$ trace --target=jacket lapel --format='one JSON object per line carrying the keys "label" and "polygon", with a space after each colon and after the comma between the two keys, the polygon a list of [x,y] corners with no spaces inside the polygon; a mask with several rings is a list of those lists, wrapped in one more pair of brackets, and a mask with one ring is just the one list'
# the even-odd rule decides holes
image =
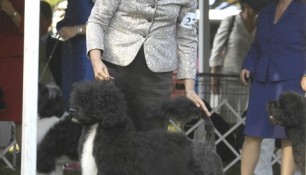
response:
{"label": "jacket lapel", "polygon": [[[299,4],[294,1],[292,1],[285,12],[284,13],[277,22],[276,24],[279,24],[287,18],[291,16],[295,15],[295,14],[297,11],[299,7]],[[275,16],[275,13],[274,14]],[[274,16],[273,17],[274,19]]]}

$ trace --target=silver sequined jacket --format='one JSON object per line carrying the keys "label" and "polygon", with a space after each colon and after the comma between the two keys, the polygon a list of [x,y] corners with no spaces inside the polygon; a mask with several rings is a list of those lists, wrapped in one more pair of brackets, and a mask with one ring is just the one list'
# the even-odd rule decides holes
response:
{"label": "silver sequined jacket", "polygon": [[87,52],[93,49],[99,49],[103,50],[103,54],[102,59],[121,66],[126,66],[132,62],[142,45],[143,45],[147,64],[150,69],[155,72],[165,72],[177,70],[177,78],[195,78],[196,72],[197,42],[197,35],[194,25],[190,25],[189,21],[196,20],[186,14],[194,14],[196,9],[197,4],[196,0],[105,0],[96,0],[90,16],[88,20],[86,33],[87,37]]}

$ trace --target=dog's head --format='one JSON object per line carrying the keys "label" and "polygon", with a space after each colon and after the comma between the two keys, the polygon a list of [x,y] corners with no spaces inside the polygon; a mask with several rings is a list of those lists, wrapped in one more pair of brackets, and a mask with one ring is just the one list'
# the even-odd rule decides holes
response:
{"label": "dog's head", "polygon": [[202,118],[205,114],[203,110],[202,110],[194,104],[191,100],[184,96],[178,96],[171,99],[160,104],[157,104],[148,109],[144,116],[146,117],[144,118],[157,118],[167,120],[172,119],[176,121],[178,121],[182,124],[185,124],[189,122],[194,119],[198,119]]}
{"label": "dog's head", "polygon": [[53,84],[46,84],[46,85],[39,83],[38,92],[38,113],[40,118],[47,118],[53,116],[61,117],[63,114],[65,110],[65,103],[60,89],[57,85]]}
{"label": "dog's head", "polygon": [[105,80],[96,80],[94,81],[88,81],[78,82],[73,85],[73,89],[71,94],[70,101],[71,109],[70,109],[73,119],[81,123],[86,125],[90,125],[98,123],[105,128],[111,128],[122,125],[126,122],[127,118],[127,110],[126,103],[124,99],[124,96],[118,88],[114,85],[113,81]]}
{"label": "dog's head", "polygon": [[270,101],[267,106],[267,109],[270,116],[271,121],[275,124],[277,124],[286,127],[293,127],[304,124],[306,112],[306,98],[301,95],[294,92],[285,92],[283,93],[282,93],[277,101]]}

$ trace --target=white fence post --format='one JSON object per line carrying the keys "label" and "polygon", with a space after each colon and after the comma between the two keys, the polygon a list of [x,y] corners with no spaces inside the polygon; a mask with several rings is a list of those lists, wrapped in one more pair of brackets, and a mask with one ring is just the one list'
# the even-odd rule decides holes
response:
{"label": "white fence post", "polygon": [[40,1],[32,0],[25,0],[24,28],[24,54],[23,77],[23,98],[22,121],[22,142],[21,171],[21,175],[36,175],[36,148],[37,126],[37,100],[38,78],[38,69],[39,35],[39,13]]}

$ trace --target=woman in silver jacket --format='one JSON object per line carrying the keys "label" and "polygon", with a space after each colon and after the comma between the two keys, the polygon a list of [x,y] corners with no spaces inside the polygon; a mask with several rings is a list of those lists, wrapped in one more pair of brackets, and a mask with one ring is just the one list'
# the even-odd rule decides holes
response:
{"label": "woman in silver jacket", "polygon": [[[197,0],[145,0],[141,1],[129,0],[97,0],[93,8],[87,24],[86,37],[87,35],[87,51],[93,67],[95,78],[103,80],[115,77],[115,84],[124,92],[129,108],[129,114],[138,130],[145,130],[151,127],[146,125],[147,121],[143,116],[145,110],[152,106],[170,98],[171,94],[172,71],[177,69],[177,77],[184,80],[186,96],[205,111],[209,115],[206,107],[201,98],[195,93],[194,88],[196,72],[197,44],[197,37],[195,23]],[[155,127],[164,127],[164,121],[153,120],[149,122]]]}

